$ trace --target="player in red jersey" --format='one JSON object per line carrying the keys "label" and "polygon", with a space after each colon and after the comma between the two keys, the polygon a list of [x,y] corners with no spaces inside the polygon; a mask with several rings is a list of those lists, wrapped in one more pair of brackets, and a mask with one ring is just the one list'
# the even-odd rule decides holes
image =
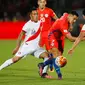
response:
{"label": "player in red jersey", "polygon": [[46,49],[48,50],[48,44],[47,39],[48,41],[47,35],[48,37],[48,31],[50,28],[52,24],[52,18],[55,20],[58,18],[52,9],[51,9],[47,7],[46,6],[46,2],[47,4],[46,0],[38,0],[38,7],[39,5],[38,10],[39,20],[41,20],[43,24],[42,32],[41,39],[41,46],[46,45]]}
{"label": "player in red jersey", "polygon": [[[85,23],[82,27],[81,31],[79,35],[75,41],[73,45],[69,51],[68,50],[68,54],[72,54],[74,50],[80,42],[81,40],[85,40]],[[82,12],[83,17],[85,20],[85,8]]]}
{"label": "player in red jersey", "polygon": [[[47,1],[48,0],[38,0],[38,7],[37,11],[38,9],[39,21],[40,19],[43,24],[43,26],[41,34],[40,46],[42,47],[45,46],[46,48],[47,51],[49,46],[48,43],[48,31],[52,25],[52,19],[57,20],[55,19],[59,19],[58,18],[54,12],[51,8],[46,7]],[[46,67],[47,68],[42,71],[44,72],[42,73],[47,74],[46,70],[47,71],[46,69],[48,68]],[[51,66],[51,70],[53,70],[53,67],[50,65]]]}
{"label": "player in red jersey", "polygon": [[71,36],[70,32],[67,30],[72,30],[72,28],[70,28],[70,24],[71,26],[77,18],[78,20],[78,14],[74,11],[72,11],[72,12],[68,14],[69,13],[64,13],[64,15],[59,19],[55,21],[55,22],[49,31],[48,39],[50,44],[50,48],[52,52],[54,57],[61,55],[62,55],[64,48],[64,43],[65,37],[66,37],[71,40],[71,41],[76,39],[76,38]]}
{"label": "player in red jersey", "polygon": [[41,65],[42,64],[38,64],[40,67],[40,74],[42,74],[43,66],[45,66],[51,63],[53,63],[55,69],[57,74],[58,74],[58,79],[62,79],[62,75],[60,71],[60,68],[56,65],[55,61],[56,63],[56,59],[57,57],[62,55],[64,48],[64,41],[66,36],[69,40],[71,40],[72,41],[76,39],[76,38],[71,36],[70,32],[67,30],[72,30],[72,28],[70,27],[76,20],[77,18],[78,20],[78,14],[74,11],[72,11],[72,12],[68,14],[69,13],[64,13],[64,14],[60,19],[56,20],[50,29],[48,33],[49,46],[49,50],[52,52],[53,56],[53,58],[46,61]]}

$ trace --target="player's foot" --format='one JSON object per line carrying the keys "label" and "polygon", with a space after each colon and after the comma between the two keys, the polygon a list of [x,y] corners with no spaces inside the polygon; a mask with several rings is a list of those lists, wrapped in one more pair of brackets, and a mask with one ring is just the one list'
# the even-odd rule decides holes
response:
{"label": "player's foot", "polygon": [[41,77],[44,78],[52,79],[54,78],[46,73],[43,73]]}
{"label": "player's foot", "polygon": [[38,65],[39,69],[39,75],[42,76],[42,72],[44,67],[43,63],[39,63]]}
{"label": "player's foot", "polygon": [[62,77],[58,77],[58,80],[62,80]]}

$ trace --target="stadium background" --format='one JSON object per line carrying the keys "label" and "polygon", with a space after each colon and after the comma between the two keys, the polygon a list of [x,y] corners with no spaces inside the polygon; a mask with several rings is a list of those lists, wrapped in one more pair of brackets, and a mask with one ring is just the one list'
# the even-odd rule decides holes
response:
{"label": "stadium background", "polygon": [[[38,7],[37,6],[37,0],[0,0],[0,39],[16,39],[18,36],[20,32],[22,27],[27,20],[29,20],[29,15],[28,17],[29,11],[29,9],[34,6]],[[79,11],[78,12],[80,15],[79,20],[77,24],[75,24],[75,30],[71,33],[76,36],[79,34],[79,30],[77,30],[78,26],[78,23],[83,23],[85,22],[82,18],[81,11],[84,7],[85,9],[85,0],[69,0],[71,1],[67,0],[47,0],[47,6],[53,9],[59,18],[61,16],[63,12],[73,10]]]}
{"label": "stadium background", "polygon": [[[33,56],[29,55],[25,58],[24,58],[20,61],[15,64],[4,69],[0,71],[0,85],[85,85],[85,41],[80,43],[75,50],[74,54],[71,56],[67,55],[67,53],[68,49],[72,46],[73,42],[70,42],[67,38],[65,41],[65,48],[63,56],[67,58],[68,61],[66,66],[63,68],[61,68],[62,73],[63,75],[63,79],[61,80],[57,80],[57,77],[56,72],[52,72],[54,73],[49,72],[49,75],[51,75],[56,78],[52,80],[48,79],[41,78],[38,73],[38,69],[37,65],[39,62],[43,61],[42,59],[38,59]],[[24,24],[29,18],[27,15],[28,11],[29,13],[29,8],[35,5],[36,7],[37,5],[37,0],[0,0],[0,65],[6,60],[10,58],[11,58],[12,54],[12,50],[15,48],[16,44],[16,39],[18,36],[22,27]],[[78,11],[80,15],[78,23],[75,24],[81,23],[85,23],[85,21],[82,19],[81,12],[83,8],[84,10],[85,6],[85,0],[70,0],[72,1],[66,0],[48,0],[48,2],[47,6],[53,9],[59,17],[61,16],[63,11],[70,11],[71,9],[74,10]],[[77,29],[78,25],[77,25],[73,26],[75,27],[76,26]],[[76,33],[75,31],[74,29],[74,33]],[[62,4],[60,3],[61,1],[62,3]],[[11,40],[12,39],[14,40]]]}

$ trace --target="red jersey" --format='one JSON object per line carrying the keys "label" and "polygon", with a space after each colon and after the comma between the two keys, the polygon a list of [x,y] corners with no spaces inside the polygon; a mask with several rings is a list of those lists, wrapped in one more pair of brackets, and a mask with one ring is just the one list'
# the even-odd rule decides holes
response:
{"label": "red jersey", "polygon": [[50,29],[49,32],[49,37],[48,35],[49,39],[51,35],[55,37],[57,39],[55,40],[60,40],[64,39],[65,36],[68,32],[69,34],[68,30],[69,22],[68,24],[67,18],[68,14],[66,12],[61,18],[56,20],[53,25]]}
{"label": "red jersey", "polygon": [[44,10],[42,10],[38,9],[39,20],[41,20],[43,24],[42,32],[43,31],[48,31],[50,29],[52,22],[51,18],[55,15],[54,11],[51,9],[46,7]]}

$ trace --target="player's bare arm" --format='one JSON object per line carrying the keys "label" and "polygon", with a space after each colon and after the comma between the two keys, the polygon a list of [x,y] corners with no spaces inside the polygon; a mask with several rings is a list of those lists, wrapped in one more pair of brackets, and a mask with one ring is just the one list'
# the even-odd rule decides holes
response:
{"label": "player's bare arm", "polygon": [[72,47],[68,52],[68,54],[72,54],[77,45],[81,42],[80,41],[85,39],[85,35],[84,37],[85,33],[85,32],[80,32],[79,36],[77,37]]}
{"label": "player's bare arm", "polygon": [[[85,40],[85,32],[80,32],[81,36],[82,36],[82,40],[81,38],[82,41]],[[81,34],[81,33],[82,33],[83,34]]]}
{"label": "player's bare arm", "polygon": [[20,46],[22,39],[22,38],[25,34],[24,30],[23,32],[22,30],[20,34],[19,35],[19,36],[17,40],[17,44],[16,47],[13,51],[12,54],[14,55],[18,50]]}
{"label": "player's bare arm", "polygon": [[68,54],[72,54],[74,50],[81,40],[81,38],[79,37],[77,38],[76,39],[72,47],[68,52]]}
{"label": "player's bare arm", "polygon": [[58,19],[57,15],[55,13],[53,17],[54,20]]}
{"label": "player's bare arm", "polygon": [[76,37],[73,37],[69,32],[67,35],[66,33],[66,37],[71,41],[75,41],[76,39]]}

